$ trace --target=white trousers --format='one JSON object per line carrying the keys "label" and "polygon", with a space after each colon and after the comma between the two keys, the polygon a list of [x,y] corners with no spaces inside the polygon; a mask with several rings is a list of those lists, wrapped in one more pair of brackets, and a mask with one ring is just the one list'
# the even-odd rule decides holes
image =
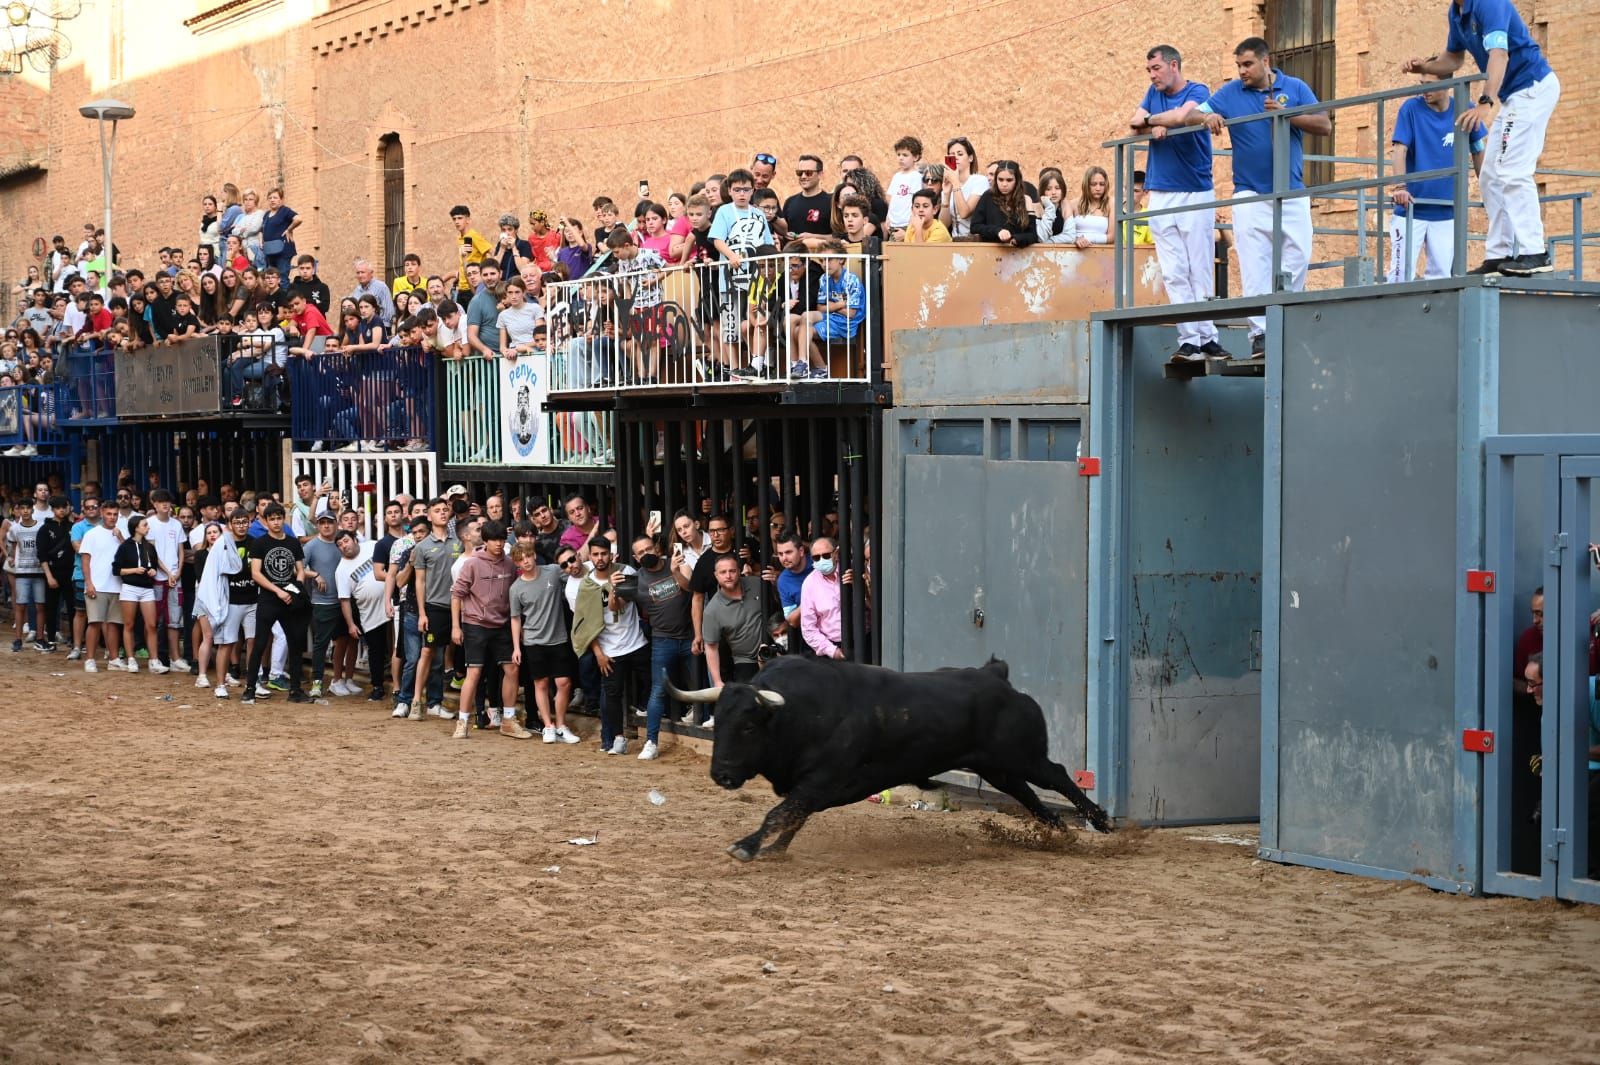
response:
{"label": "white trousers", "polygon": [[[1236,204],[1232,209],[1235,244],[1240,269],[1243,296],[1272,293],[1273,206],[1270,201]],[[1289,275],[1288,291],[1304,291],[1313,235],[1309,197],[1283,200],[1281,271]],[[1265,316],[1251,316],[1249,330],[1252,337],[1265,334]],[[1242,191],[1239,195],[1254,195]]]}
{"label": "white trousers", "polygon": [[[1180,214],[1160,216],[1148,220],[1169,302],[1175,304],[1202,302],[1213,298],[1215,291],[1215,209],[1199,209]],[[1208,202],[1215,198],[1212,191],[1186,192],[1150,190],[1149,209],[1158,210]],[[1179,342],[1199,347],[1218,338],[1216,327],[1210,319],[1177,323]]]}
{"label": "white trousers", "polygon": [[1407,221],[1404,215],[1397,212],[1391,216],[1389,227],[1390,253],[1386,279],[1390,283],[1414,280],[1416,276],[1416,264],[1418,253],[1426,252],[1426,262],[1423,277],[1429,279],[1449,277],[1453,266],[1455,223],[1453,219],[1427,220],[1412,218],[1410,222],[1410,241],[1407,241]]}
{"label": "white trousers", "polygon": [[1560,84],[1554,72],[1514,94],[1504,102],[1490,128],[1480,178],[1480,187],[1489,222],[1485,251],[1486,258],[1504,258],[1545,252],[1545,236],[1534,173],[1543,147],[1548,123],[1560,97]]}

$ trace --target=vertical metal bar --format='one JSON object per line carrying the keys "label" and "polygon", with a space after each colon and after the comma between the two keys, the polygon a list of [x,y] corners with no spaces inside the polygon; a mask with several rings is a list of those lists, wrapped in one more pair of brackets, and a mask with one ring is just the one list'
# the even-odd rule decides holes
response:
{"label": "vertical metal bar", "polygon": [[[745,537],[744,489],[745,486],[742,455],[743,449],[743,422],[737,418],[730,421],[731,445],[729,449],[731,504],[733,513],[729,523],[738,531],[739,538]],[[736,539],[735,548],[736,552],[740,543]]]}
{"label": "vertical metal bar", "polygon": [[820,528],[824,504],[822,499],[823,489],[821,478],[820,449],[817,417],[810,415],[806,418],[809,476],[805,489],[805,496],[807,508],[807,524],[804,535],[808,542],[816,537]]}
{"label": "vertical metal bar", "polygon": [[[713,419],[706,422],[707,445],[705,451],[707,465],[708,495],[711,502],[712,514],[725,511],[721,489],[722,482],[720,464],[722,448],[723,422],[719,419]],[[731,517],[728,523],[732,524]]]}
{"label": "vertical metal bar", "polygon": [[848,436],[850,443],[849,469],[851,522],[849,531],[851,565],[855,571],[849,597],[851,620],[853,660],[864,663],[870,656],[866,626],[865,593],[865,571],[862,565],[866,518],[863,508],[863,482],[865,471],[862,441],[863,435],[862,415],[850,416],[848,423]]}
{"label": "vertical metal bar", "polygon": [[784,512],[788,519],[790,532],[803,532],[799,516],[796,512],[795,507],[792,425],[792,419],[782,418],[779,422],[781,451],[780,466],[782,480],[781,499]]}
{"label": "vertical metal bar", "polygon": [[[870,531],[878,546],[872,552],[870,559],[865,559],[864,571],[870,575],[869,587],[875,596],[882,587],[880,579],[882,548],[886,541],[882,526],[882,517],[886,511],[883,495],[882,467],[883,459],[883,418],[878,410],[870,409],[867,415],[868,425],[866,462],[867,466],[867,504]],[[882,626],[881,615],[873,614],[878,619],[871,627],[869,659],[873,664],[882,664]],[[863,589],[864,596],[868,589]]]}
{"label": "vertical metal bar", "polygon": [[1269,292],[1275,293],[1281,291],[1282,254],[1284,241],[1283,220],[1284,201],[1283,196],[1289,185],[1289,149],[1292,132],[1286,121],[1275,114],[1269,119],[1270,125],[1273,176],[1272,181],[1272,244]]}
{"label": "vertical metal bar", "polygon": [[[1451,270],[1452,276],[1461,276],[1465,273],[1469,247],[1468,240],[1469,202],[1468,169],[1470,162],[1471,135],[1465,136],[1458,135],[1453,140],[1454,155],[1453,218],[1454,252]],[[1463,115],[1470,107],[1466,84],[1460,84],[1453,89],[1454,115]]]}
{"label": "vertical metal bar", "polygon": [[[1128,290],[1130,282],[1125,275],[1125,260],[1128,256],[1128,251],[1124,246],[1124,242],[1117,238],[1117,234],[1113,231],[1112,238],[1114,261],[1114,305],[1118,310],[1128,306]],[[1114,151],[1114,202],[1119,204],[1123,202],[1125,183],[1125,146],[1119,144]],[[1065,209],[1065,201],[1061,206]]]}
{"label": "vertical metal bar", "polygon": [[1585,241],[1585,234],[1582,209],[1583,201],[1581,196],[1573,199],[1573,265],[1572,270],[1573,280],[1584,281],[1583,253]]}
{"label": "vertical metal bar", "polygon": [[758,508],[757,527],[760,547],[759,556],[754,560],[758,569],[765,567],[771,554],[771,540],[769,499],[770,495],[770,480],[764,419],[753,419],[756,441],[756,504]]}
{"label": "vertical metal bar", "polygon": [[651,502],[654,498],[654,466],[653,457],[654,435],[654,422],[647,418],[639,419],[636,442],[638,463],[641,478],[631,499],[627,500],[621,509],[628,515],[625,526],[628,539],[623,544],[630,544],[642,529]]}
{"label": "vertical metal bar", "polygon": [[663,454],[660,513],[662,517],[661,528],[657,533],[663,547],[670,538],[671,522],[677,500],[675,469],[678,443],[675,439],[678,432],[678,423],[672,419],[662,422]]}
{"label": "vertical metal bar", "polygon": [[[1387,260],[1384,253],[1385,238],[1387,234],[1386,187],[1380,183],[1376,188],[1377,194],[1377,244],[1374,264],[1375,272],[1383,270]],[[1387,153],[1384,146],[1389,142],[1385,139],[1386,100],[1381,99],[1376,102],[1376,177],[1381,182],[1386,175]],[[1357,192],[1363,235],[1360,246],[1365,250],[1365,210],[1364,189]]]}
{"label": "vertical metal bar", "polygon": [[695,433],[702,423],[685,420],[680,423],[686,450],[686,493],[685,510],[696,522],[703,522],[703,517],[699,510],[699,474],[698,441]]}
{"label": "vertical metal bar", "polygon": [[[847,478],[846,457],[848,448],[845,436],[846,421],[841,415],[831,418],[832,428],[829,437],[834,445],[834,462],[833,497],[835,512],[838,516],[838,529],[833,539],[836,572],[841,573],[851,566],[853,560],[848,548],[847,532],[855,520],[847,508]],[[844,589],[841,588],[840,644],[847,660],[854,660],[857,642],[844,596]]]}

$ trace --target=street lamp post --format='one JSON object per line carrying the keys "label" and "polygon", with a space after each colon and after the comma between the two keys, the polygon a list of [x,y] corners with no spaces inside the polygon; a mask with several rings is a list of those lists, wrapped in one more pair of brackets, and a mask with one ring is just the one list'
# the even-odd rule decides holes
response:
{"label": "street lamp post", "polygon": [[[106,269],[101,283],[109,288],[114,270],[114,248],[112,226],[112,178],[117,122],[134,117],[135,110],[131,105],[109,98],[102,98],[81,106],[79,110],[81,115],[98,121],[102,155],[105,244],[104,251]],[[112,125],[108,141],[106,129],[107,120]]]}

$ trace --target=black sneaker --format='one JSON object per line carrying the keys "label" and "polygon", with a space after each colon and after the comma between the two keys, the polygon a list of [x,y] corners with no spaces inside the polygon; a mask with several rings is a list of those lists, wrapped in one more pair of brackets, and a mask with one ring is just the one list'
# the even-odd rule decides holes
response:
{"label": "black sneaker", "polygon": [[19,639],[13,641],[11,649],[13,653],[20,653],[23,649],[23,641]]}
{"label": "black sneaker", "polygon": [[1264,334],[1251,337],[1251,358],[1264,358],[1265,354],[1265,340]]}
{"label": "black sneaker", "polygon": [[1173,364],[1181,364],[1193,362],[1203,362],[1206,357],[1201,348],[1185,342],[1169,360]]}
{"label": "black sneaker", "polygon": [[1500,263],[1500,273],[1510,276],[1526,277],[1541,273],[1547,273],[1553,271],[1553,262],[1548,250],[1540,253],[1523,255],[1504,260]]}
{"label": "black sneaker", "polygon": [[1200,350],[1209,358],[1217,358],[1226,359],[1231,358],[1230,353],[1224,348],[1220,344],[1217,340],[1213,339],[1201,346]]}
{"label": "black sneaker", "polygon": [[296,689],[289,691],[286,698],[289,703],[309,703],[313,701],[309,695],[302,690]]}
{"label": "black sneaker", "polygon": [[1468,275],[1495,275],[1501,273],[1501,267],[1507,260],[1503,258],[1486,258],[1479,266],[1469,271]]}
{"label": "black sneaker", "polygon": [[381,687],[374,687],[369,693],[366,701],[375,702],[380,702],[385,701],[389,698]]}
{"label": "black sneaker", "polygon": [[43,641],[35,640],[31,645],[33,650],[40,653],[50,653],[54,651],[54,646]]}

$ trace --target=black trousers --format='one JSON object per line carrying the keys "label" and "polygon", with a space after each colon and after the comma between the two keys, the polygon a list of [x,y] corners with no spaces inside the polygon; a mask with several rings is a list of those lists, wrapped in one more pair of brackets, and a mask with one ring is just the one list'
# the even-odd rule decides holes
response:
{"label": "black trousers", "polygon": [[367,650],[369,674],[373,692],[381,693],[385,690],[388,677],[392,648],[393,622],[387,622],[363,633],[363,640]]}
{"label": "black trousers", "polygon": [[65,633],[70,641],[76,609],[76,596],[71,574],[71,565],[62,570],[51,570],[56,582],[56,587],[51,587],[47,581],[45,587],[45,601],[43,617],[38,622],[43,631],[37,638],[53,643],[59,640],[61,633]]}
{"label": "black trousers", "polygon": [[626,686],[631,677],[636,693],[648,694],[650,687],[651,651],[647,643],[635,651],[611,659],[612,668],[609,675],[602,674],[601,686],[602,690],[601,708],[602,742],[609,747],[613,739],[624,732]]}
{"label": "black trousers", "polygon": [[245,679],[246,691],[267,679],[261,669],[274,624],[281,623],[287,644],[286,671],[292,691],[301,691],[303,660],[310,617],[309,605],[298,602],[285,604],[274,594],[263,594],[258,601],[256,619],[256,635]]}

